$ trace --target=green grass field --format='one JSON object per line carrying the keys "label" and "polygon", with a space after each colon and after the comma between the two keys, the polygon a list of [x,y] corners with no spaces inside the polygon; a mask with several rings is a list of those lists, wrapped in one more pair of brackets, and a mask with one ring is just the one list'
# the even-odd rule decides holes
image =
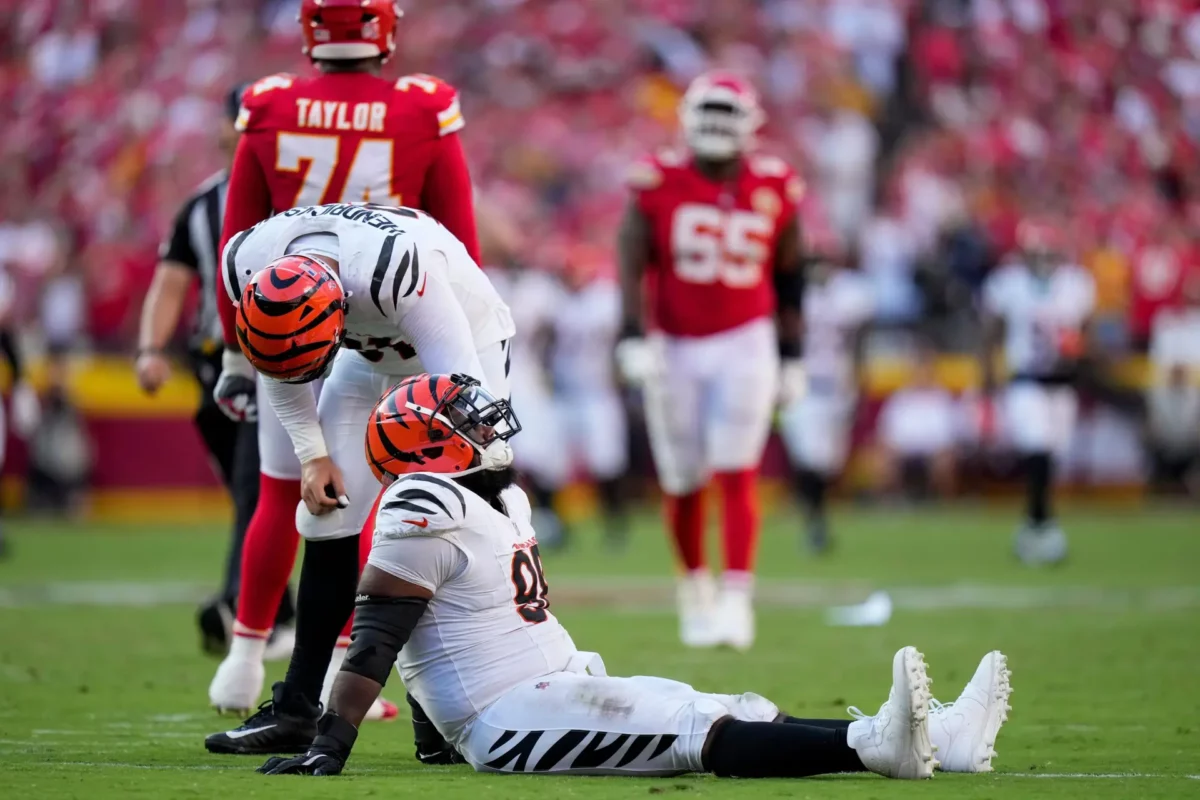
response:
{"label": "green grass field", "polygon": [[[924,650],[939,699],[953,700],[984,651],[998,647],[1008,653],[1015,687],[1011,720],[999,736],[995,775],[937,775],[932,782],[904,784],[866,775],[784,782],[724,782],[705,777],[656,780],[481,776],[466,767],[427,768],[413,760],[408,721],[365,726],[346,775],[337,779],[267,778],[252,772],[261,759],[213,756],[203,751],[202,737],[223,724],[206,706],[206,687],[217,662],[200,654],[192,622],[193,602],[214,585],[224,543],[223,531],[201,528],[121,528],[11,523],[12,558],[0,564],[0,798],[149,798],[414,796],[497,800],[528,797],[607,798],[662,794],[702,797],[938,798],[1015,797],[1199,797],[1200,787],[1200,514],[1192,510],[1073,512],[1062,520],[1073,537],[1072,561],[1057,571],[1027,571],[1008,558],[1013,512],[983,507],[948,510],[843,512],[834,518],[841,546],[826,560],[815,560],[798,549],[790,511],[768,519],[761,551],[759,642],[750,654],[685,651],[675,638],[668,550],[654,515],[642,515],[625,554],[607,553],[594,530],[581,530],[571,551],[544,559],[555,610],[581,647],[602,652],[611,674],[659,674],[711,690],[760,692],[794,715],[843,717],[848,703],[873,711],[887,694],[892,652],[912,643]],[[892,589],[897,608],[891,623],[881,628],[832,628],[823,619],[826,605],[861,600],[874,588]]]}

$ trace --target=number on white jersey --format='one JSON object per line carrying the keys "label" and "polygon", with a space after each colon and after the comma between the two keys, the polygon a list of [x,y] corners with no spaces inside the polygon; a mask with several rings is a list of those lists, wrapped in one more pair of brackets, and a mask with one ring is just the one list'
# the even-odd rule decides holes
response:
{"label": "number on white jersey", "polygon": [[678,208],[673,216],[671,237],[675,271],[680,279],[689,283],[706,284],[721,283],[731,288],[747,288],[759,284],[770,253],[769,242],[773,227],[772,220],[765,215],[743,210],[726,211],[710,205],[686,204]]}
{"label": "number on white jersey", "polygon": [[519,614],[527,623],[536,624],[546,621],[548,617],[548,586],[545,579],[538,547],[535,543],[529,548],[516,550],[513,555],[511,566],[511,576],[515,591],[514,600]]}
{"label": "number on white jersey", "polygon": [[280,132],[277,138],[277,158],[276,169],[282,172],[301,172],[302,184],[293,202],[293,207],[317,205],[336,202],[373,202],[396,206],[402,205],[402,197],[391,193],[394,145],[390,139],[361,139],[354,151],[351,164],[339,196],[327,197],[333,175],[339,162],[341,139],[333,135],[318,135]]}

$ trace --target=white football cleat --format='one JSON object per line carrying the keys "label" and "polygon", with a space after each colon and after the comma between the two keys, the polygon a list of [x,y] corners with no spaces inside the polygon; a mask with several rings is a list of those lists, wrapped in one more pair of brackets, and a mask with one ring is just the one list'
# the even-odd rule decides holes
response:
{"label": "white football cleat", "polygon": [[897,651],[893,663],[893,684],[888,698],[875,716],[868,716],[853,706],[848,711],[855,718],[847,732],[848,743],[853,747],[868,770],[887,777],[903,779],[929,779],[937,765],[930,740],[928,712],[931,699],[930,684],[922,654],[910,646]]}
{"label": "white football cleat", "polygon": [[265,680],[265,668],[260,658],[248,658],[243,654],[238,653],[235,645],[219,666],[210,684],[209,691],[210,704],[221,714],[246,714],[257,706],[262,692]]}
{"label": "white football cleat", "polygon": [[705,570],[698,570],[680,577],[677,588],[677,604],[679,619],[679,634],[681,642],[687,647],[700,648],[714,647],[721,643],[720,632],[716,626],[715,607],[716,588],[712,576]]}
{"label": "white football cleat", "polygon": [[1028,566],[1050,566],[1057,565],[1065,561],[1068,555],[1068,542],[1065,533],[1056,523],[1048,522],[1040,526],[1029,523],[1019,529],[1014,540],[1014,550],[1018,558]]}
{"label": "white football cleat", "polygon": [[295,645],[296,637],[295,628],[291,625],[274,629],[267,643],[263,656],[263,660],[268,662],[285,661],[289,660]]}
{"label": "white football cleat", "polygon": [[755,640],[755,621],[751,590],[747,587],[730,588],[726,586],[717,602],[714,618],[714,624],[719,643],[739,651],[749,650]]}
{"label": "white football cleat", "polygon": [[944,705],[932,699],[929,724],[931,739],[937,750],[941,770],[948,772],[976,773],[992,771],[992,760],[996,755],[995,744],[998,733],[1011,707],[1008,702],[1012,691],[1006,657],[999,651],[992,651],[983,657],[975,673],[956,701]]}
{"label": "white football cleat", "polygon": [[364,720],[369,721],[390,721],[396,718],[399,714],[399,710],[397,705],[379,696],[373,703],[365,715]]}

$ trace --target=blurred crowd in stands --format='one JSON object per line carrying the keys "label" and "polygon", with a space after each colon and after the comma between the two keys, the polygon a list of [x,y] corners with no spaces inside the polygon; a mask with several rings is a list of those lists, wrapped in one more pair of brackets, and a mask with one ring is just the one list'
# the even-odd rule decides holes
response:
{"label": "blurred crowd in stands", "polygon": [[[459,87],[468,124],[463,134],[475,179],[488,258],[553,271],[583,259],[609,270],[626,166],[646,150],[674,140],[676,99],[690,77],[714,65],[752,75],[769,113],[762,145],[793,163],[809,183],[802,223],[810,248],[854,260],[875,287],[876,327],[917,329],[941,351],[970,352],[979,342],[974,296],[986,272],[1012,248],[1018,222],[1032,216],[1053,221],[1097,280],[1100,316],[1094,332],[1109,353],[1136,352],[1150,347],[1159,320],[1200,310],[1200,5],[1195,0],[406,0],[394,75],[428,71]],[[54,352],[83,348],[127,352],[158,245],[179,203],[198,182],[221,166],[211,139],[229,86],[280,70],[304,70],[293,0],[29,0],[0,7],[0,99],[8,120],[0,130],[0,267],[8,272],[17,301],[8,303],[27,340]],[[1172,344],[1168,374],[1178,360],[1200,363],[1195,324],[1191,340]]]}

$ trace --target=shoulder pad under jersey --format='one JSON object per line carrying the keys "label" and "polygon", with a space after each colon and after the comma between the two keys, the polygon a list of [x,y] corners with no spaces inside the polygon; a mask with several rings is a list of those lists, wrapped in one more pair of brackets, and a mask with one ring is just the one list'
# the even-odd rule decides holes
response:
{"label": "shoulder pad under jersey", "polygon": [[626,184],[632,191],[649,191],[657,188],[663,184],[663,174],[661,168],[652,158],[642,158],[633,163],[626,174]]}
{"label": "shoulder pad under jersey", "polygon": [[262,78],[250,85],[244,93],[235,127],[240,133],[252,129],[259,123],[273,100],[282,94],[281,90],[291,89],[297,78],[290,73],[279,73]]}
{"label": "shoulder pad under jersey", "polygon": [[435,125],[439,136],[445,136],[458,131],[464,127],[465,123],[461,110],[457,91],[453,86],[432,75],[424,74],[411,74],[398,79],[395,85],[396,91],[409,96],[414,103],[427,110],[436,117]]}
{"label": "shoulder pad under jersey", "polygon": [[758,177],[775,178],[784,178],[792,173],[791,167],[782,159],[776,156],[765,154],[752,154],[747,161],[751,172]]}

